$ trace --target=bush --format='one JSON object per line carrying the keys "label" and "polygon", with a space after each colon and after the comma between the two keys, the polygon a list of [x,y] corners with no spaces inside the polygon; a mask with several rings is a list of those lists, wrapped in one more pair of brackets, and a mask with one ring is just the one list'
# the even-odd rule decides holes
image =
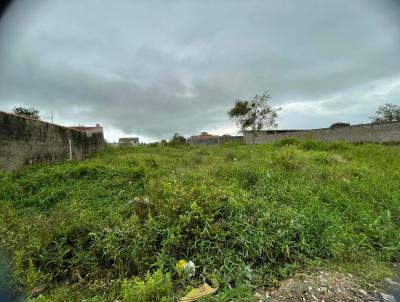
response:
{"label": "bush", "polygon": [[319,152],[314,152],[311,156],[311,160],[312,158],[315,162],[323,164],[339,164],[345,162],[344,158],[342,156],[338,155],[333,155],[326,152],[321,151]]}
{"label": "bush", "polygon": [[301,145],[303,149],[308,151],[311,150],[324,150],[326,145],[322,142],[308,139],[301,144],[303,145]]}
{"label": "bush", "polygon": [[257,182],[259,178],[259,176],[255,167],[241,165],[237,165],[231,168],[232,172],[232,173],[238,181],[240,185],[244,188],[248,189],[255,185],[256,185]]}
{"label": "bush", "polygon": [[171,278],[169,273],[165,274],[162,273],[160,269],[151,274],[148,272],[143,280],[136,277],[131,280],[124,280],[122,287],[122,295],[125,302],[149,302],[168,301],[172,293],[172,285]]}
{"label": "bush", "polygon": [[229,162],[234,161],[236,160],[236,156],[234,152],[228,152],[224,154],[224,156],[225,160]]}
{"label": "bush", "polygon": [[285,146],[293,145],[297,146],[301,145],[301,141],[299,139],[291,137],[287,137],[289,138],[284,138],[275,142],[275,145],[280,147]]}
{"label": "bush", "polygon": [[329,143],[327,147],[327,150],[335,150],[340,151],[349,150],[351,146],[352,145],[346,142],[338,141],[334,141],[336,142]]}
{"label": "bush", "polygon": [[276,152],[272,153],[272,163],[278,168],[283,169],[286,171],[300,170],[302,168],[306,165],[307,161],[303,151],[300,150],[293,146],[287,146]]}

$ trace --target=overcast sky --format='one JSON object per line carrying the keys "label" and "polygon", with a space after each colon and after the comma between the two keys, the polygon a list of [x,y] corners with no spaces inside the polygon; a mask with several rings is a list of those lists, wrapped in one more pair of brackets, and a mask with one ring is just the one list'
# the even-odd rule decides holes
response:
{"label": "overcast sky", "polygon": [[325,127],[334,122],[366,123],[379,105],[388,102],[400,105],[400,1],[323,0],[287,1],[197,1],[70,0],[21,0],[13,2],[0,21],[0,110],[7,111],[18,105],[38,108],[45,118],[53,113],[55,122],[64,125],[90,124],[99,123],[104,125],[106,138],[112,142],[120,136],[138,136],[145,141],[171,137],[175,131],[188,136],[203,131],[236,134],[236,128],[226,114],[237,98],[248,98],[266,91],[272,95],[272,104],[284,108],[280,113],[279,128],[308,128]]}

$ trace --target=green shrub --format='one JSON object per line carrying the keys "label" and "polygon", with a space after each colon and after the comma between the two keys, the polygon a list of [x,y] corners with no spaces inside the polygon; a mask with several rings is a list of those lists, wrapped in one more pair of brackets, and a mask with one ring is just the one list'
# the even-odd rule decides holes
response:
{"label": "green shrub", "polygon": [[323,142],[314,140],[306,139],[301,145],[301,147],[305,150],[309,151],[310,150],[324,150],[326,145]]}
{"label": "green shrub", "polygon": [[169,273],[165,274],[162,273],[160,269],[151,274],[148,272],[143,280],[136,277],[131,280],[124,280],[122,287],[122,294],[124,301],[129,302],[149,302],[168,301],[172,293],[172,285],[171,278]]}
{"label": "green shrub", "polygon": [[155,159],[152,157],[148,158],[146,158],[145,161],[146,165],[151,168],[158,168],[159,164],[157,163],[156,159]]}
{"label": "green shrub", "polygon": [[32,297],[27,299],[26,302],[54,302],[54,300],[51,300],[42,295],[37,296],[39,297]]}
{"label": "green shrub", "polygon": [[224,159],[229,162],[234,161],[236,160],[236,156],[234,152],[228,152],[224,154]]}
{"label": "green shrub", "polygon": [[338,155],[333,155],[326,152],[314,152],[311,156],[310,158],[316,162],[318,163],[325,164],[338,164],[343,163],[346,161],[345,160],[342,156]]}
{"label": "green shrub", "polygon": [[299,170],[303,168],[307,163],[307,159],[303,151],[299,150],[294,146],[288,146],[284,147],[278,151],[272,153],[272,162],[275,167],[289,171]]}
{"label": "green shrub", "polygon": [[82,302],[106,302],[107,300],[103,298],[99,297],[95,297],[91,298],[83,299]]}
{"label": "green shrub", "polygon": [[231,167],[232,173],[238,181],[241,186],[247,189],[251,188],[252,186],[256,185],[257,182],[259,178],[259,175],[256,168],[251,166],[240,165],[236,165],[236,166]]}
{"label": "green shrub", "polygon": [[201,153],[193,153],[195,154],[191,154],[188,160],[189,165],[192,166],[201,165],[204,161],[204,155]]}
{"label": "green shrub", "polygon": [[334,141],[336,142],[332,142],[327,145],[327,150],[336,150],[340,151],[349,150],[351,148],[351,144],[346,142],[338,141]]}
{"label": "green shrub", "polygon": [[293,145],[297,146],[301,145],[301,141],[299,139],[291,137],[289,137],[281,139],[275,143],[275,145],[280,147],[285,146]]}

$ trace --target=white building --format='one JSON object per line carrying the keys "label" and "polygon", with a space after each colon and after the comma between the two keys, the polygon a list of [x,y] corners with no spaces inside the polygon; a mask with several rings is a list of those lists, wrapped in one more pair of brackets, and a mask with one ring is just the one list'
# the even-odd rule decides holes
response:
{"label": "white building", "polygon": [[119,138],[119,143],[118,141],[119,146],[123,146],[130,147],[138,146],[139,144],[139,138],[137,137],[131,137],[129,138]]}

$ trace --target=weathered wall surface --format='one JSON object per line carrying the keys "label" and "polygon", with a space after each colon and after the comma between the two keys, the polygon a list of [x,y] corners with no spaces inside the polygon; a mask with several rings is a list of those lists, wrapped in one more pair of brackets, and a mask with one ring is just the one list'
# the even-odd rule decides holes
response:
{"label": "weathered wall surface", "polygon": [[9,170],[16,170],[26,164],[43,162],[47,163],[68,160],[80,160],[86,158],[96,151],[101,151],[104,147],[105,143],[104,138],[102,133],[88,133],[83,131],[72,129],[49,123],[0,112],[0,169]]}
{"label": "weathered wall surface", "polygon": [[[309,130],[303,130],[291,132],[287,132],[267,133],[267,131],[260,131],[258,135],[254,137],[254,143],[259,144],[271,142],[290,137],[301,139],[311,139],[325,141],[344,141],[356,143],[361,142],[373,142],[377,143],[400,142],[400,122],[387,122],[389,123],[363,124],[350,126],[331,129],[330,128]],[[253,144],[253,135],[249,132],[244,132],[244,144]]]}
{"label": "weathered wall surface", "polygon": [[223,143],[234,142],[243,143],[243,136],[222,136],[219,138],[219,142],[220,144]]}

